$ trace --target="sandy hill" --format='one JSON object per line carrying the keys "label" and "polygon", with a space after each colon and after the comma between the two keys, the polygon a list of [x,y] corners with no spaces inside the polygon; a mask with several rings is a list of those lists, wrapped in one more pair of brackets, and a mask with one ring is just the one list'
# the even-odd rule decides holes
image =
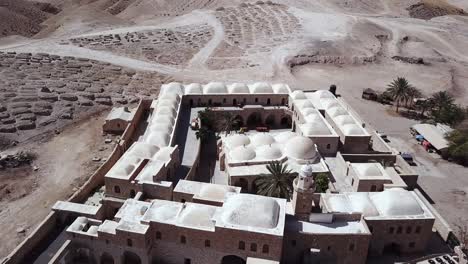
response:
{"label": "sandy hill", "polygon": [[409,7],[408,8],[409,13],[411,17],[423,19],[429,19],[440,16],[451,15],[468,15],[463,9],[453,5],[443,0],[424,0],[420,2]]}

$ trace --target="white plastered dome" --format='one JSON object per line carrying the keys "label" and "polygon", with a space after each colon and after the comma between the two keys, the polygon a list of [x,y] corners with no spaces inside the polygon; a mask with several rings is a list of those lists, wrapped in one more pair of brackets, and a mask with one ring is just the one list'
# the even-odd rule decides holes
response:
{"label": "white plastered dome", "polygon": [[250,92],[248,86],[243,83],[233,83],[228,87],[229,93],[234,94],[249,94]]}
{"label": "white plastered dome", "polygon": [[145,141],[147,143],[155,145],[159,147],[167,146],[169,143],[169,138],[170,138],[169,134],[166,133],[161,131],[151,131],[148,135]]}
{"label": "white plastered dome", "polygon": [[328,114],[333,117],[337,117],[343,115],[348,115],[348,112],[343,108],[339,106],[335,106],[337,107],[332,107],[327,110]]}
{"label": "white plastered dome", "polygon": [[281,149],[276,146],[267,145],[263,145],[256,149],[256,156],[261,159],[268,160],[275,160],[281,158],[283,154],[282,153]]}
{"label": "white plastered dome", "polygon": [[256,82],[258,83],[254,83],[251,87],[252,93],[255,94],[269,93],[273,93],[273,91],[271,87],[268,83],[262,82]]}
{"label": "white plastered dome", "polygon": [[235,191],[233,187],[229,186],[225,186],[212,184],[205,184],[207,185],[203,185],[199,192],[199,196],[206,198],[217,200],[221,200],[224,199],[225,194],[229,192],[233,192]]}
{"label": "white plastered dome", "polygon": [[297,136],[293,138],[292,138],[286,142],[284,149],[285,154],[289,157],[291,157],[297,159],[306,160],[313,159],[315,158],[317,154],[314,142],[309,138],[302,136]]}
{"label": "white plastered dome", "polygon": [[265,145],[269,145],[275,143],[275,140],[270,134],[266,133],[260,133],[253,135],[251,139],[251,144],[256,147],[262,146]]}
{"label": "white plastered dome", "polygon": [[204,86],[203,91],[204,94],[223,94],[227,93],[227,89],[225,84],[221,82],[210,82]]}
{"label": "white plastered dome", "polygon": [[296,90],[291,93],[291,97],[295,100],[298,100],[307,99],[305,93],[301,90]]}
{"label": "white plastered dome", "polygon": [[342,116],[337,116],[335,119],[335,123],[339,125],[339,126],[343,126],[349,124],[355,124],[355,122],[353,118],[349,115],[340,115]]}
{"label": "white plastered dome", "polygon": [[179,95],[183,93],[183,88],[181,84],[176,82],[171,82],[171,83],[163,85],[161,88],[161,94],[175,94]]}
{"label": "white plastered dome", "polygon": [[335,98],[335,96],[330,92],[326,90],[319,90],[317,91],[313,94],[319,98]]}
{"label": "white plastered dome", "polygon": [[272,90],[273,88],[274,93],[279,94],[288,94],[289,92],[289,90],[286,84],[280,83],[278,84],[276,84],[272,85]]}
{"label": "white plastered dome", "polygon": [[342,127],[345,135],[361,135],[363,134],[362,130],[358,125],[354,124],[347,124]]}
{"label": "white plastered dome", "polygon": [[280,143],[283,143],[296,136],[297,136],[297,134],[291,131],[284,131],[286,132],[282,132],[275,136],[275,140]]}
{"label": "white plastered dome", "polygon": [[248,161],[253,159],[256,157],[256,153],[250,148],[249,148],[242,146],[238,146],[229,152],[229,154],[232,160],[237,161]]}
{"label": "white plastered dome", "polygon": [[226,144],[228,148],[232,149],[239,146],[245,146],[250,144],[250,140],[248,136],[241,134],[237,134],[230,136],[225,139]]}
{"label": "white plastered dome", "polygon": [[419,204],[413,195],[409,191],[399,188],[392,188],[372,195],[371,199],[373,203],[382,216],[405,216],[420,215],[424,214],[424,211]]}
{"label": "white plastered dome", "polygon": [[197,83],[191,83],[185,87],[185,94],[202,94],[202,88],[201,84]]}
{"label": "white plastered dome", "polygon": [[331,133],[327,126],[322,122],[315,122],[311,123],[307,123],[301,126],[301,129],[305,134],[310,135],[330,135]]}

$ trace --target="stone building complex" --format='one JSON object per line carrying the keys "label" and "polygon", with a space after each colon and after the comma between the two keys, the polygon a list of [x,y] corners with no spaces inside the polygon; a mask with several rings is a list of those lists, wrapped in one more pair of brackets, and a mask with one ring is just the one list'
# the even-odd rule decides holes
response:
{"label": "stone building complex", "polygon": [[[255,83],[251,84],[212,82],[204,85],[171,83],[162,86],[159,96],[154,101],[142,101],[132,116],[119,144],[120,153],[102,177],[105,191],[98,203],[62,201],[56,203],[53,209],[61,223],[67,224],[66,232],[67,242],[54,258],[55,263],[166,263],[172,264],[241,263],[365,263],[369,256],[380,256],[392,251],[404,254],[424,251],[436,225],[435,211],[421,194],[414,190],[418,177],[408,164],[373,131],[359,117],[343,100],[327,90],[309,91],[293,90],[286,84]],[[291,201],[257,195],[255,181],[261,175],[269,174],[266,165],[274,160],[286,164],[295,176]],[[242,129],[232,131],[219,131],[219,137],[202,143],[196,134],[201,125],[197,114],[208,107],[216,114],[233,116]],[[331,180],[325,193],[317,193],[315,181],[318,175],[325,175]],[[113,119],[108,119],[105,126],[113,127]],[[122,122],[119,114],[115,122]]]}

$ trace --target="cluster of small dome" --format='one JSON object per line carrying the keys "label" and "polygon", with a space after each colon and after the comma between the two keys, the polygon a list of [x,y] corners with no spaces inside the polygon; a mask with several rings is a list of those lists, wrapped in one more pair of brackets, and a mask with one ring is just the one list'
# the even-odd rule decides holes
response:
{"label": "cluster of small dome", "polygon": [[289,94],[289,87],[285,84],[275,84],[271,85],[267,83],[263,82],[259,82],[252,84],[248,85],[243,83],[235,83],[227,85],[222,82],[210,82],[209,84],[203,85],[196,83],[189,84],[184,87],[179,84],[182,90],[183,89],[185,94],[274,94]]}
{"label": "cluster of small dome", "polygon": [[161,87],[161,91],[147,130],[147,134],[145,137],[145,142],[161,147],[167,146],[169,145],[173,129],[176,122],[177,115],[182,93],[183,95],[183,88],[181,84],[177,83],[169,83]]}
{"label": "cluster of small dome", "polygon": [[247,135],[238,134],[225,138],[225,143],[229,156],[232,161],[237,162],[256,160],[274,160],[279,159],[284,156],[295,159],[304,160],[314,159],[317,154],[314,142],[309,138],[301,136],[289,131],[280,133],[274,137],[270,134],[262,133],[254,134],[250,139]]}

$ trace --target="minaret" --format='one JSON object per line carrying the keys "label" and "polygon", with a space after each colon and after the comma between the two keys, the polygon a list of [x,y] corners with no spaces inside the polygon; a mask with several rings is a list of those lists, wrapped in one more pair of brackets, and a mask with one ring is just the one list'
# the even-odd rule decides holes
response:
{"label": "minaret", "polygon": [[298,176],[295,180],[293,185],[294,189],[293,197],[292,202],[294,213],[300,220],[308,220],[310,214],[312,210],[313,204],[313,195],[315,191],[315,187],[313,175],[313,170],[311,165],[307,164],[302,166],[300,172]]}

